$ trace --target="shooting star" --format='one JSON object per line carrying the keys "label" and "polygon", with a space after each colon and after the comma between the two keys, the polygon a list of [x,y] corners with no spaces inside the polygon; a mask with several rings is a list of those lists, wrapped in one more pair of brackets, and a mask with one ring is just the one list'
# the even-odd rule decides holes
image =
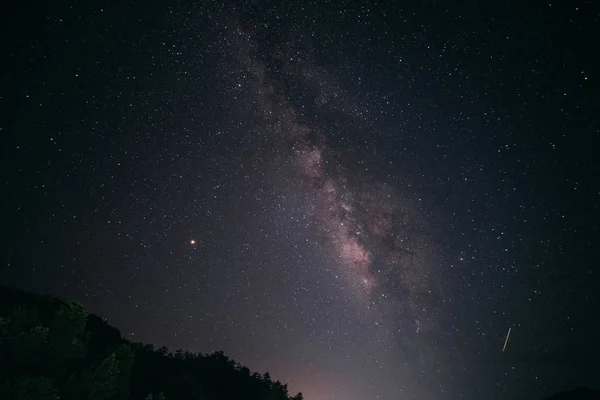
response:
{"label": "shooting star", "polygon": [[512,327],[510,327],[507,334],[504,344],[502,352],[505,352],[506,347],[509,339]]}

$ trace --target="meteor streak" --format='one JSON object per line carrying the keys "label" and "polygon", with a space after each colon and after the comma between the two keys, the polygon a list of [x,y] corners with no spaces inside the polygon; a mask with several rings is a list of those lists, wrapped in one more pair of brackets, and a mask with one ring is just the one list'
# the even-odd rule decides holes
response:
{"label": "meteor streak", "polygon": [[507,334],[504,344],[502,352],[505,352],[506,347],[509,339],[512,327],[510,327]]}

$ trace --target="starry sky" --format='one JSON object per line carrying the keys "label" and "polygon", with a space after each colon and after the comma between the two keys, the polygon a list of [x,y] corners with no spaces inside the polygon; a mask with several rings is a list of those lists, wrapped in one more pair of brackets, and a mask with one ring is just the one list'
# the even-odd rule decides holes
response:
{"label": "starry sky", "polygon": [[[600,328],[598,291],[600,172],[596,146],[600,128],[598,104],[600,61],[593,55],[600,42],[600,9],[596,1],[579,5],[424,1],[180,2],[15,3],[1,12],[0,149],[0,246],[11,254],[11,266],[1,273],[3,283],[78,301],[119,328],[125,338],[204,353],[220,350],[253,370],[267,372],[310,400],[436,399],[533,399],[582,385],[597,386]],[[509,327],[511,337],[502,352]]]}

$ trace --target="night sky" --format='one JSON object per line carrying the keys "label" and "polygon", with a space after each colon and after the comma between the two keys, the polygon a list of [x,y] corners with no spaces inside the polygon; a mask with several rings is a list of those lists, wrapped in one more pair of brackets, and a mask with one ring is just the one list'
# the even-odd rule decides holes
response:
{"label": "night sky", "polygon": [[599,284],[600,161],[597,156],[600,131],[600,3],[526,3],[424,2],[200,2],[16,3],[0,11],[0,246],[13,255],[1,276],[4,283],[77,301],[118,328],[127,339],[204,353],[220,350],[241,363],[289,384],[290,393],[303,392],[307,400],[440,399],[538,399],[559,390],[598,385],[600,353]]}

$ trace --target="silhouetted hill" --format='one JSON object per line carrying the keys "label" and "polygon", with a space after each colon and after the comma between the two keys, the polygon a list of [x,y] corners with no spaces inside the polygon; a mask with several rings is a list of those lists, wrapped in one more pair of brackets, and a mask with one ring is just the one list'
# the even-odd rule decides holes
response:
{"label": "silhouetted hill", "polygon": [[122,338],[119,331],[94,314],[90,314],[80,305],[48,296],[34,294],[0,286],[0,399],[30,400],[132,400],[185,399],[222,400],[242,398],[252,400],[301,400],[303,395],[289,396],[286,385],[270,379],[269,374],[254,373],[229,358],[222,352],[206,355],[180,351],[169,353],[166,348],[156,349],[151,345],[130,342]]}
{"label": "silhouetted hill", "polygon": [[[253,400],[301,400],[303,395],[289,396],[286,385],[271,379],[268,373],[263,375],[256,373],[230,359],[222,352],[204,355],[181,351],[171,353],[164,347],[156,349],[151,345],[130,342],[122,338],[118,330],[96,315],[90,314],[80,305],[48,296],[34,294],[0,286],[0,399],[23,400],[218,400],[238,399]],[[600,400],[600,391],[580,388],[575,390],[557,394],[545,400]]]}
{"label": "silhouetted hill", "polygon": [[597,390],[593,390],[585,388],[578,388],[571,391],[561,392],[554,395],[550,397],[546,398],[546,400],[600,400],[600,391]]}

